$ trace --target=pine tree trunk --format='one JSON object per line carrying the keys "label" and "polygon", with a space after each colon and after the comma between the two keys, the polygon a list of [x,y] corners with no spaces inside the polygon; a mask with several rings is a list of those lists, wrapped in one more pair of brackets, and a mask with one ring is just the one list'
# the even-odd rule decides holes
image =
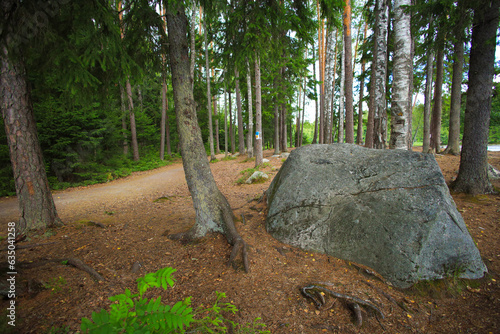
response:
{"label": "pine tree trunk", "polygon": [[345,82],[345,99],[346,121],[345,137],[346,143],[354,143],[354,120],[353,97],[353,80],[352,57],[352,47],[351,24],[351,0],[345,0],[343,27],[344,31],[344,60]]}
{"label": "pine tree trunk", "polygon": [[160,160],[164,160],[165,148],[165,144],[166,120],[166,108],[167,110],[166,101],[167,98],[166,93],[166,86],[165,73],[162,73],[162,107],[161,111],[160,132]]}
{"label": "pine tree trunk", "polygon": [[239,81],[239,73],[236,67],[235,68],[235,81],[236,99],[237,107],[238,129],[238,138],[239,154],[241,155],[245,153],[245,147],[244,136],[243,123],[242,108],[241,95]]}
{"label": "pine tree trunk", "polygon": [[182,7],[173,10],[169,8],[167,12],[167,19],[170,60],[177,123],[184,169],[188,186],[191,193],[196,214],[196,224],[187,232],[169,236],[173,239],[191,240],[202,237],[210,232],[219,232],[224,234],[230,244],[234,246],[229,262],[233,262],[237,254],[241,251],[246,269],[248,272],[248,262],[246,254],[246,245],[235,228],[232,210],[226,198],[219,190],[212,175],[205,151],[199,126],[197,120],[194,97],[191,83],[185,78],[189,78],[188,44],[187,39],[187,19]]}
{"label": "pine tree trunk", "polygon": [[190,33],[191,37],[190,58],[190,75],[192,83],[192,87],[194,88],[194,71],[196,60],[196,56],[195,49],[196,45],[195,42],[196,12],[197,8],[196,5],[196,1],[193,1],[192,5],[191,22]]}
{"label": "pine tree trunk", "polygon": [[228,136],[227,129],[228,131],[227,120],[227,115],[228,117],[227,108],[227,95],[226,86],[224,86],[224,147],[225,157],[229,156],[228,155]]}
{"label": "pine tree trunk", "polygon": [[[315,110],[314,131],[312,144],[316,144],[318,141],[318,104],[317,89],[317,85],[316,83],[314,84],[315,104]],[[312,49],[313,55],[313,78],[314,82],[316,82],[316,68],[315,63],[316,65],[315,56],[315,49],[314,44]]]}
{"label": "pine tree trunk", "polygon": [[255,166],[260,166],[263,162],[263,145],[262,122],[262,109],[261,86],[260,59],[260,57],[256,52],[255,57],[255,85],[256,99],[255,103],[256,109],[256,127],[255,150],[255,155],[256,159],[255,162]]}
{"label": "pine tree trunk", "polygon": [[300,130],[299,143],[299,147],[302,146],[303,138],[304,121],[305,117],[305,106],[306,96],[305,92],[306,88],[306,80],[304,77],[304,84],[303,82],[304,88],[303,100],[302,115],[301,126]]}
{"label": "pine tree trunk", "polygon": [[211,104],[212,102],[210,83],[211,79],[210,74],[209,60],[208,43],[207,33],[206,18],[206,14],[205,12],[203,22],[204,32],[205,54],[205,70],[206,74],[207,94],[207,111],[208,115],[209,137],[209,145],[210,149],[211,161],[216,160],[214,149],[213,131],[212,114]]}
{"label": "pine tree trunk", "polygon": [[[364,95],[365,73],[365,68],[366,64],[364,59],[362,59],[361,64],[360,86],[359,95],[358,117],[357,140],[357,145],[363,145],[363,102]],[[367,32],[367,26],[368,28],[367,22],[365,22],[364,29],[363,37],[362,38],[364,42],[366,40]]]}
{"label": "pine tree trunk", "polygon": [[19,221],[16,225],[16,234],[25,234],[34,230],[42,230],[48,227],[61,226],[63,222],[59,219],[48,182],[42,152],[39,142],[30,91],[28,87],[26,71],[20,56],[11,57],[6,47],[2,45],[0,76],[0,84],[1,108],[8,143],[20,213]]}
{"label": "pine tree trunk", "polygon": [[492,193],[494,190],[488,178],[488,162],[487,151],[493,80],[495,59],[496,35],[499,23],[499,12],[500,0],[492,1],[479,1],[474,11],[474,19],[471,45],[468,88],[464,124],[464,130],[460,164],[458,176],[452,186],[453,191],[475,194]]}
{"label": "pine tree trunk", "polygon": [[411,45],[410,14],[405,12],[405,7],[411,4],[411,0],[395,0],[394,4],[395,8],[394,39],[395,37],[395,50],[393,60],[393,81],[391,111],[391,126],[390,149],[408,149],[408,134],[410,130],[409,124],[411,100],[410,91],[412,71],[411,70]]}
{"label": "pine tree trunk", "polygon": [[220,138],[219,133],[220,135],[219,126],[219,121],[217,103],[217,99],[215,95],[213,100],[214,102],[213,111],[214,109],[215,125],[215,136],[216,142],[215,140],[216,150],[216,154],[220,154]]}
{"label": "pine tree trunk", "polygon": [[389,0],[376,0],[376,19],[374,37],[375,42],[374,46],[372,66],[372,76],[370,82],[370,105],[369,116],[365,146],[381,149],[385,149],[385,142],[387,125],[386,92],[387,66],[387,44],[389,16]]}
{"label": "pine tree trunk", "polygon": [[133,160],[135,161],[139,161],[140,157],[139,156],[139,151],[138,147],[137,134],[135,118],[134,106],[133,101],[132,88],[130,82],[130,81],[127,77],[126,84],[126,89],[128,100],[129,112],[130,124],[131,136],[131,140],[133,156]]}
{"label": "pine tree trunk", "polygon": [[442,109],[442,90],[444,71],[444,39],[438,47],[436,58],[436,80],[434,88],[434,101],[432,110],[431,125],[430,149],[436,153],[439,153],[441,150],[440,145],[441,147],[441,131]]}
{"label": "pine tree trunk", "polygon": [[430,127],[431,111],[432,89],[433,69],[434,55],[430,48],[427,52],[426,78],[424,97],[423,134],[423,153],[431,153],[430,144]]}
{"label": "pine tree trunk", "polygon": [[121,105],[121,109],[122,115],[121,113],[122,129],[122,135],[123,139],[122,143],[123,149],[123,154],[124,156],[128,156],[129,148],[127,134],[128,128],[127,130],[126,113],[126,107],[125,94],[124,89],[122,84],[120,84],[120,91]]}
{"label": "pine tree trunk", "polygon": [[[279,107],[279,105],[278,100],[276,96],[276,94],[273,98],[274,106],[274,155],[279,155],[280,151],[280,143],[279,139],[280,139],[279,135],[280,131]],[[276,93],[278,90],[278,76],[275,76],[274,80],[273,81],[273,87]]]}
{"label": "pine tree trunk", "polygon": [[464,58],[464,43],[462,38],[459,39],[454,46],[454,56],[452,81],[450,102],[449,131],[448,144],[444,154],[460,155],[460,117],[462,93],[461,91],[462,85],[463,68]]}
{"label": "pine tree trunk", "polygon": [[248,121],[247,144],[247,154],[248,158],[254,157],[253,156],[253,128],[252,95],[251,74],[249,63],[247,59],[247,75],[246,77],[247,81],[248,103]]}

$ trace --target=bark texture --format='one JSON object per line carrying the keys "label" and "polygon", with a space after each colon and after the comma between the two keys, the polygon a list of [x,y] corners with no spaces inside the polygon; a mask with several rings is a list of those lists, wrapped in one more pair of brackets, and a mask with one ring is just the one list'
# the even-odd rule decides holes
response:
{"label": "bark texture", "polygon": [[255,165],[257,166],[261,165],[263,161],[263,149],[262,142],[263,144],[262,123],[262,109],[261,86],[260,59],[259,54],[255,54],[255,87],[256,97],[255,101],[256,111],[256,127],[255,150],[255,158],[256,156]]}
{"label": "bark texture", "polygon": [[411,101],[410,89],[412,73],[411,70],[411,45],[410,14],[405,12],[404,6],[411,5],[411,0],[395,0],[394,4],[395,8],[395,22],[394,27],[395,49],[393,61],[393,74],[394,78],[392,92],[391,124],[390,149],[408,149],[408,137],[411,113],[410,111]]}
{"label": "bark texture", "polygon": [[430,122],[431,108],[432,92],[432,88],[433,68],[434,54],[431,50],[427,50],[426,79],[424,96],[423,135],[423,153],[430,153]]}
{"label": "bark texture", "polygon": [[345,129],[345,139],[346,143],[354,143],[354,120],[353,97],[353,80],[352,57],[352,47],[351,24],[351,0],[346,0],[345,3],[343,18],[344,40],[344,61],[345,81],[345,85],[344,89],[346,118]]}
{"label": "bark texture", "polygon": [[176,8],[168,8],[167,15],[168,36],[170,46],[169,50],[175,105],[183,165],[189,190],[192,196],[194,206],[196,213],[196,221],[194,226],[187,232],[180,233],[170,236],[174,239],[190,240],[202,237],[209,232],[219,232],[224,234],[230,244],[234,246],[230,259],[230,263],[234,260],[236,255],[241,251],[242,252],[245,269],[248,270],[248,262],[246,256],[246,246],[235,227],[231,208],[226,198],[219,190],[212,175],[204,147],[197,119],[192,87],[190,80],[187,35],[187,19],[183,8],[180,6]]}
{"label": "bark texture", "polygon": [[129,79],[127,77],[126,84],[126,91],[128,100],[129,114],[130,123],[131,139],[133,158],[134,161],[139,161],[140,157],[139,156],[139,151],[137,137],[137,132],[136,127],[134,107],[132,89]]}
{"label": "bark texture", "polygon": [[370,90],[369,113],[365,145],[366,147],[384,149],[385,145],[387,122],[386,99],[387,56],[387,44],[389,13],[389,7],[388,0],[376,0],[376,20],[374,34],[374,43],[372,67],[372,72],[370,82]]}
{"label": "bark texture", "polygon": [[247,76],[246,74],[247,81],[248,103],[248,122],[247,145],[247,154],[249,158],[253,157],[253,122],[252,99],[252,88],[251,81],[250,66],[247,59]]}
{"label": "bark texture", "polygon": [[32,230],[44,229],[50,227],[62,225],[57,213],[47,179],[41,148],[39,143],[30,92],[27,82],[27,77],[24,63],[19,55],[14,57],[10,56],[6,46],[2,46],[0,57],[1,61],[0,76],[0,106],[4,122],[14,176],[16,190],[20,211],[20,217],[16,229],[16,234],[24,234]]}
{"label": "bark texture", "polygon": [[238,141],[239,153],[240,155],[245,153],[245,145],[244,136],[243,123],[242,108],[241,95],[239,81],[239,73],[236,67],[235,68],[235,84],[236,98],[237,108],[238,130]]}
{"label": "bark texture", "polygon": [[493,188],[489,180],[487,171],[488,167],[487,150],[493,79],[495,57],[496,37],[499,21],[499,14],[500,0],[480,1],[476,6],[474,12],[474,21],[472,35],[469,74],[469,82],[464,123],[464,131],[459,172],[456,181],[451,185],[454,191],[474,194],[493,193]]}
{"label": "bark texture", "polygon": [[442,90],[444,71],[444,39],[440,43],[436,55],[436,79],[434,89],[434,103],[432,107],[431,127],[430,134],[430,150],[439,153],[441,149],[441,139],[442,107]]}
{"label": "bark texture", "polygon": [[216,159],[214,149],[213,132],[212,113],[211,106],[212,100],[211,95],[210,80],[211,82],[209,63],[208,40],[207,36],[206,13],[203,20],[204,32],[205,54],[205,70],[206,74],[207,94],[207,111],[208,115],[209,137],[209,143],[211,159],[212,161]]}

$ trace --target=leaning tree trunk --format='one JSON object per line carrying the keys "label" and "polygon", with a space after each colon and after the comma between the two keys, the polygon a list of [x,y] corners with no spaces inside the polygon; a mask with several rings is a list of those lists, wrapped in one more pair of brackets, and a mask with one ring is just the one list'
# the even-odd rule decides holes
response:
{"label": "leaning tree trunk", "polygon": [[239,73],[236,67],[235,68],[235,82],[236,98],[237,108],[238,130],[238,138],[239,154],[241,155],[245,153],[245,147],[244,136],[243,123],[242,108],[241,95],[239,83]]}
{"label": "leaning tree trunk", "polygon": [[411,0],[395,0],[395,22],[394,27],[395,49],[393,60],[393,74],[394,78],[392,91],[391,126],[390,149],[408,149],[408,134],[410,130],[409,124],[411,100],[410,91],[412,73],[411,72],[411,45],[410,14],[405,12],[405,7],[411,4]]}
{"label": "leaning tree trunk", "polygon": [[189,78],[189,66],[187,32],[187,19],[181,4],[175,9],[169,8],[167,13],[168,38],[170,45],[169,50],[175,106],[183,165],[189,190],[192,196],[194,206],[196,213],[196,223],[189,231],[169,236],[174,239],[191,240],[202,237],[209,232],[216,232],[223,233],[230,244],[234,246],[229,263],[233,262],[235,257],[241,250],[245,267],[248,272],[248,266],[246,246],[236,229],[234,223],[232,210],[226,198],[219,190],[216,184],[207,159],[197,118],[195,104],[192,87]]}
{"label": "leaning tree trunk", "polygon": [[25,234],[33,230],[62,225],[57,213],[47,179],[41,148],[39,143],[30,92],[28,87],[25,67],[19,55],[10,56],[6,46],[2,46],[0,82],[1,109],[8,143],[20,213],[19,222],[16,227],[16,234]]}
{"label": "leaning tree trunk", "polygon": [[469,78],[464,124],[464,131],[459,172],[457,178],[452,185],[453,191],[475,194],[491,193],[494,189],[489,181],[487,172],[488,166],[487,149],[488,139],[495,57],[495,43],[499,20],[498,16],[500,0],[481,1],[475,9],[472,35],[469,72]]}

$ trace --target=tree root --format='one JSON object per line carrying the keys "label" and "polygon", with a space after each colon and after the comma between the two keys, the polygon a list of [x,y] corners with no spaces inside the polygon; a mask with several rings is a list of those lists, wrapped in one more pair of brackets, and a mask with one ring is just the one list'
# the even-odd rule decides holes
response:
{"label": "tree root", "polygon": [[363,321],[362,314],[360,306],[375,312],[376,316],[384,319],[384,315],[377,306],[369,302],[353,296],[338,293],[331,290],[322,285],[329,285],[334,286],[330,283],[320,282],[301,288],[301,291],[304,296],[311,299],[314,303],[317,308],[319,309],[325,305],[326,303],[323,293],[334,298],[343,300],[346,304],[353,312],[355,319],[356,326],[361,327]]}
{"label": "tree root", "polygon": [[[46,245],[54,244],[58,242],[47,242],[45,243],[38,243],[26,245],[17,245],[16,243],[16,250],[25,249],[29,249]],[[6,248],[2,249],[2,251],[6,251],[8,250],[7,246]]]}
{"label": "tree root", "polygon": [[98,273],[92,268],[87,265],[80,260],[76,258],[70,258],[68,259],[67,260],[67,264],[68,264],[75,267],[76,268],[86,272],[92,276],[96,281],[105,281],[104,277],[102,276]]}

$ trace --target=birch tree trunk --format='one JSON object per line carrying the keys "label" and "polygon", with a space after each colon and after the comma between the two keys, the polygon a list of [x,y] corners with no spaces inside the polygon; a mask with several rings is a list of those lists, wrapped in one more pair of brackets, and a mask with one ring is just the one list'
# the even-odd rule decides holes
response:
{"label": "birch tree trunk", "polygon": [[227,159],[228,153],[228,136],[227,129],[228,131],[227,120],[227,98],[226,85],[224,85],[224,148],[225,156]]}
{"label": "birch tree trunk", "polygon": [[233,117],[232,104],[232,100],[231,91],[228,92],[229,102],[229,117],[230,121],[229,126],[230,137],[231,145],[231,154],[234,154],[236,150],[235,139],[235,122]]}
{"label": "birch tree trunk", "polygon": [[246,271],[248,271],[248,263],[246,245],[237,231],[234,224],[234,216],[231,208],[225,196],[221,193],[216,184],[210,169],[197,120],[194,97],[191,83],[185,78],[189,78],[189,67],[187,29],[187,20],[182,5],[177,4],[177,8],[168,8],[167,14],[168,37],[170,46],[169,50],[176,115],[183,165],[189,190],[191,194],[196,214],[196,223],[189,231],[168,236],[172,239],[179,239],[188,241],[205,236],[208,232],[216,232],[224,234],[233,248],[228,264],[232,263],[241,250]]}
{"label": "birch tree trunk", "polygon": [[343,144],[344,140],[344,113],[345,83],[345,43],[343,43],[342,53],[341,58],[342,59],[341,64],[341,69],[340,92],[339,115],[338,138],[338,142]]}
{"label": "birch tree trunk", "polygon": [[345,137],[346,143],[354,143],[354,121],[353,98],[353,80],[352,57],[352,47],[351,24],[351,0],[345,0],[345,4],[343,16],[344,46],[344,61],[343,68],[344,66],[345,93],[344,91],[345,101],[346,122]]}
{"label": "birch tree trunk", "polygon": [[316,71],[315,50],[315,45],[313,44],[312,52],[313,54],[313,79],[315,83],[314,85],[315,105],[315,110],[314,131],[312,144],[316,144],[318,141],[318,97],[317,92],[316,75]]}
{"label": "birch tree trunk", "polygon": [[248,122],[247,145],[247,154],[248,158],[254,157],[253,156],[253,125],[252,96],[251,75],[250,66],[248,60],[247,61],[247,75],[246,77],[247,81],[248,103]]}
{"label": "birch tree trunk", "polygon": [[245,145],[244,136],[243,123],[242,108],[241,95],[239,81],[239,73],[237,67],[235,67],[235,81],[236,99],[237,107],[238,129],[238,140],[239,154],[241,155],[245,153]]}
{"label": "birch tree trunk", "polygon": [[410,6],[411,0],[395,0],[394,4],[395,18],[394,30],[395,50],[393,60],[393,81],[391,111],[391,124],[390,149],[408,149],[409,119],[411,115],[410,111],[411,101],[410,91],[412,71],[411,73],[411,45],[410,14],[405,12],[404,6]]}
{"label": "birch tree trunk", "polygon": [[207,88],[207,110],[208,116],[209,136],[209,140],[210,154],[211,156],[210,160],[212,161],[216,159],[214,149],[213,133],[212,110],[211,106],[212,102],[210,82],[211,80],[209,64],[208,40],[207,35],[206,17],[206,13],[204,13],[203,25],[204,33],[205,55],[205,68]]}
{"label": "birch tree trunk", "polygon": [[217,96],[214,96],[213,99],[214,106],[213,106],[215,121],[215,142],[216,154],[220,154],[220,150],[219,125],[219,121],[217,103]]}
{"label": "birch tree trunk", "polygon": [[263,145],[262,122],[262,113],[261,84],[260,61],[260,57],[256,52],[255,57],[255,82],[256,102],[256,126],[255,149],[255,158],[256,156],[255,165],[257,167],[263,163]]}
{"label": "birch tree trunk", "polygon": [[2,46],[0,58],[0,108],[2,113],[12,166],[18,203],[20,211],[19,222],[15,225],[16,235],[22,235],[34,230],[44,230],[45,228],[63,225],[57,213],[48,181],[41,148],[39,143],[36,125],[25,66],[19,55],[11,56],[6,46]]}
{"label": "birch tree trunk", "polygon": [[331,112],[333,108],[333,97],[335,82],[336,54],[336,30],[334,35],[333,29],[327,29],[326,46],[325,68],[324,81],[324,128],[324,138],[323,143],[331,143],[331,135],[332,121]]}

